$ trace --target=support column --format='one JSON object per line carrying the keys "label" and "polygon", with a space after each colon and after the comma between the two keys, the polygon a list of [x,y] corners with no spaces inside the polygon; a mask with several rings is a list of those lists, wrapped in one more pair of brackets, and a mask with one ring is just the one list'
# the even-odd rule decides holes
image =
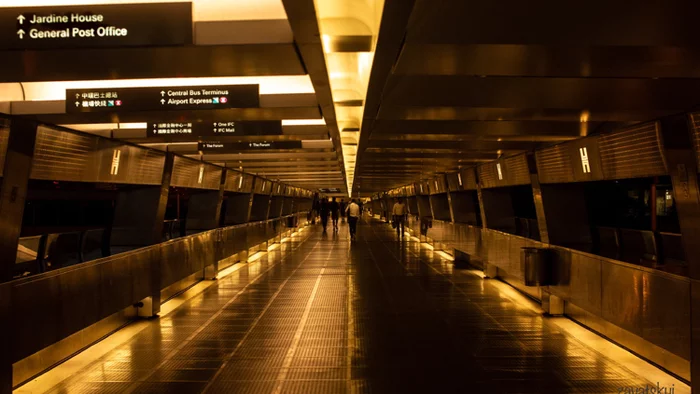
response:
{"label": "support column", "polygon": [[450,213],[450,219],[452,223],[455,223],[455,217],[452,200],[452,193],[448,191],[447,194],[449,211]]}
{"label": "support column", "polygon": [[22,118],[13,118],[10,123],[10,129],[2,179],[0,185],[0,216],[1,220],[0,227],[0,282],[11,281],[13,274],[13,269],[16,259],[19,240],[28,187],[28,183],[31,171],[38,124],[34,121]]}
{"label": "support column", "polygon": [[484,229],[488,228],[487,221],[485,213],[485,208],[484,199],[481,186],[479,182],[477,182],[477,191],[478,203],[480,208],[479,210],[481,218],[481,224]]}
{"label": "support column", "polygon": [[37,133],[38,124],[34,121],[22,118],[13,118],[9,125],[9,134],[2,179],[0,185],[0,252],[0,323],[0,378],[0,394],[12,394],[13,375],[12,366],[14,359],[12,319],[12,287],[10,283],[3,283],[12,280],[26,199]]}
{"label": "support column", "polygon": [[698,171],[697,157],[692,147],[691,130],[687,116],[680,115],[666,118],[661,121],[661,128],[667,168],[672,181],[673,193],[681,231],[684,251],[689,270],[690,284],[690,292],[691,354],[691,391],[700,393],[700,190],[698,186]]}

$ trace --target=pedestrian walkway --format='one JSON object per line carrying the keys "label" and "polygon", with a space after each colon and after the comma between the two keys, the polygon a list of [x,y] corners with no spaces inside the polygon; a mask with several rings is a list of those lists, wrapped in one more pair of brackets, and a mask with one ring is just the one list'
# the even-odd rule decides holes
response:
{"label": "pedestrian walkway", "polygon": [[592,349],[535,312],[503,296],[496,283],[483,279],[470,270],[453,270],[453,264],[409,237],[399,242],[390,226],[367,218],[358,228],[358,241],[350,243],[346,224],[341,224],[339,234],[322,233],[319,224],[306,233],[306,237],[293,240],[227,276],[165,317],[152,321],[146,329],[49,391],[55,393],[300,393],[618,393],[621,388],[651,384],[621,364]]}

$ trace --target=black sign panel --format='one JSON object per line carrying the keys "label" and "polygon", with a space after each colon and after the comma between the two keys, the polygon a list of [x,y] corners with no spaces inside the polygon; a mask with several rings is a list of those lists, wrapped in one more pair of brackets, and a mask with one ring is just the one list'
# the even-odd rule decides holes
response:
{"label": "black sign panel", "polygon": [[341,191],[340,189],[336,188],[318,188],[319,192],[324,193],[340,193]]}
{"label": "black sign panel", "polygon": [[235,108],[246,108],[259,107],[259,85],[234,85],[230,86],[161,87],[125,88],[91,89],[66,89],[66,113],[103,112],[121,112],[179,110],[201,110]]}
{"label": "black sign panel", "polygon": [[184,45],[192,45],[192,3],[156,3],[144,4],[64,6],[0,8],[0,46],[4,49],[37,49],[149,46]]}
{"label": "black sign panel", "polygon": [[282,135],[282,129],[281,121],[229,121],[201,122],[184,121],[182,122],[149,122],[147,125],[147,136],[150,138],[164,138],[170,140],[193,140],[204,137],[245,136]]}
{"label": "black sign panel", "polygon": [[263,150],[296,149],[302,149],[302,141],[263,141],[261,142],[233,142],[229,143],[225,142],[200,142],[198,146],[199,151],[211,153],[222,153],[246,151]]}

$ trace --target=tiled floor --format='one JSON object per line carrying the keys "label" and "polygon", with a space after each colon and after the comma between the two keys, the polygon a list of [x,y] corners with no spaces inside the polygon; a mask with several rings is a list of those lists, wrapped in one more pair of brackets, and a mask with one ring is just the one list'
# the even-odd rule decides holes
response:
{"label": "tiled floor", "polygon": [[388,225],[368,221],[359,226],[357,242],[349,243],[346,226],[342,224],[339,234],[324,234],[316,227],[305,240],[289,243],[231,274],[169,315],[154,322],[125,345],[110,352],[50,391],[56,393],[108,392],[121,393],[489,393],[617,393],[621,387],[642,386],[648,382],[612,360],[587,347],[532,310],[501,296],[495,285],[467,271],[454,269],[451,263],[411,240],[398,241]]}

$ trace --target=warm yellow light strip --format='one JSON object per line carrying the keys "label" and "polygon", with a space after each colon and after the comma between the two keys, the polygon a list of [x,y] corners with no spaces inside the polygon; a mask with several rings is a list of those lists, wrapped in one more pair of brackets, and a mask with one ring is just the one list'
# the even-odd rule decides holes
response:
{"label": "warm yellow light strip", "polygon": [[[317,14],[333,98],[335,103],[335,111],[339,129],[361,129],[364,107],[376,42],[385,0],[356,1],[352,0],[315,0]],[[347,132],[343,137],[342,147],[348,192],[352,196],[352,185],[354,181],[358,137],[351,136],[360,132]],[[362,51],[352,52],[344,51],[336,53],[335,48],[342,47],[334,44],[336,40],[341,42],[350,37],[371,37],[372,44],[369,50],[362,47]],[[358,103],[362,105],[347,106],[346,103]]]}

